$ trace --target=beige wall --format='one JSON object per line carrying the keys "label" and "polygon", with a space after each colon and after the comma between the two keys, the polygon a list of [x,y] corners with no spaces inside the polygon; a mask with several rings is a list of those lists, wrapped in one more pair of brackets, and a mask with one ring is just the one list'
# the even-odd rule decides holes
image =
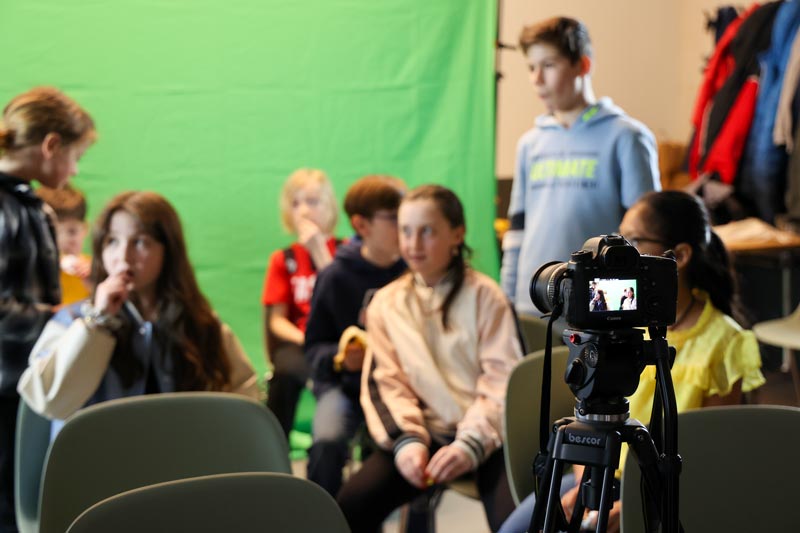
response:
{"label": "beige wall", "polygon": [[[501,6],[500,41],[515,45],[522,25],[552,16],[563,15],[579,18],[588,26],[594,49],[593,85],[597,96],[609,96],[629,114],[645,123],[659,139],[687,141],[690,134],[690,115],[705,59],[713,49],[713,35],[705,29],[706,20],[704,10],[712,14],[722,2],[707,0],[561,0],[557,1],[499,0]],[[522,54],[515,50],[500,50],[498,54],[498,67],[503,76],[498,85],[497,176],[503,178],[513,175],[515,145],[519,136],[532,126],[534,117],[545,111],[528,82],[527,68]]]}

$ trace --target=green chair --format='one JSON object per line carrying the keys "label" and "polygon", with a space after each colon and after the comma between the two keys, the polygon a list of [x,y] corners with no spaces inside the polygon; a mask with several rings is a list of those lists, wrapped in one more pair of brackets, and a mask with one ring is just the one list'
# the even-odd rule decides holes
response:
{"label": "green chair", "polygon": [[333,498],[317,485],[307,480],[280,473],[232,473],[178,480],[135,489],[112,496],[95,504],[78,516],[67,531],[71,533],[170,533],[180,531],[196,533],[245,533],[261,531],[292,533],[302,531],[313,532],[346,533],[350,531],[343,515]]}
{"label": "green chair", "polygon": [[[544,350],[540,350],[526,356],[512,371],[507,388],[504,431],[505,461],[513,498],[517,504],[534,491],[534,482],[532,469],[533,461],[540,450],[539,437],[539,427],[542,380],[544,365]],[[566,346],[553,347],[552,355],[550,420],[551,424],[556,420],[574,414],[575,398],[571,391],[564,381],[565,372],[569,351]]]}
{"label": "green chair", "polygon": [[148,395],[105,402],[79,411],[68,420],[51,445],[42,480],[40,514],[40,533],[63,533],[74,519],[88,507],[110,496],[133,489],[162,482],[213,474],[241,472],[291,472],[286,438],[275,416],[258,402],[236,394],[199,392]]}
{"label": "green chair", "polygon": [[[524,348],[527,353],[531,353],[545,348],[547,336],[547,320],[529,315],[519,314],[517,320],[519,329],[525,344]],[[552,331],[553,347],[564,345],[561,336],[566,324],[563,319],[555,322]]]}
{"label": "green chair", "polygon": [[20,533],[36,533],[39,529],[39,503],[42,472],[45,459],[50,443],[51,421],[37,414],[21,398],[19,406],[16,431],[15,460],[15,488],[16,496],[15,500],[17,525]]}
{"label": "green chair", "polygon": [[[728,533],[763,531],[776,532],[798,531],[798,521],[791,510],[793,498],[797,493],[797,481],[800,477],[800,464],[793,459],[800,445],[800,407],[753,405],[738,405],[727,407],[711,407],[681,413],[678,417],[678,451],[683,460],[679,483],[679,516],[685,530],[702,532],[721,531]],[[632,455],[628,453],[622,479],[622,507],[621,524],[623,533],[644,532],[641,504],[639,467]]]}

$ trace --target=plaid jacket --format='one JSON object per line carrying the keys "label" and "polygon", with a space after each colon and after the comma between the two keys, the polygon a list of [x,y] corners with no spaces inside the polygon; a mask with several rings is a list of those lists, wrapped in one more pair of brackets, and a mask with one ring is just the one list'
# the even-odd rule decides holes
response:
{"label": "plaid jacket", "polygon": [[53,225],[43,210],[41,201],[35,195],[27,182],[0,172],[0,396],[15,396],[18,379],[26,367],[30,351],[53,312],[53,306],[60,304],[59,261]]}

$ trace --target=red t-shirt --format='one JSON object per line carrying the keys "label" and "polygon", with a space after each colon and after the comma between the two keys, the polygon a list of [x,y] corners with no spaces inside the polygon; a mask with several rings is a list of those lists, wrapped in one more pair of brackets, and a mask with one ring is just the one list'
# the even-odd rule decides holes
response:
{"label": "red t-shirt", "polygon": [[[316,269],[309,253],[305,247],[298,243],[294,243],[286,250],[277,250],[271,255],[265,277],[262,295],[262,305],[267,306],[277,304],[286,304],[288,311],[288,319],[302,331],[305,331],[307,318],[310,311],[310,303],[316,276]],[[335,251],[337,241],[333,237],[326,242],[332,256]]]}

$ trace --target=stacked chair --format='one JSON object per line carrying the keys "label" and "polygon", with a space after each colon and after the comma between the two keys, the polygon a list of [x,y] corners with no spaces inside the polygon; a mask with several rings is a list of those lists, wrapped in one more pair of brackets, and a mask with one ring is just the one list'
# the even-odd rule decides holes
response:
{"label": "stacked chair", "polygon": [[[269,485],[274,493],[305,495],[310,493],[290,478],[291,468],[285,436],[273,414],[258,402],[235,394],[199,392],[152,395],[109,401],[79,411],[69,419],[50,446],[45,459],[41,460],[43,422],[23,406],[20,419],[17,462],[18,486],[22,488],[18,513],[21,533],[64,533],[81,513],[92,507],[94,516],[109,516],[109,510],[128,505],[138,506],[141,519],[163,520],[163,531],[176,529],[168,527],[189,519],[179,504],[183,490],[209,496],[204,500],[198,496],[192,513],[199,517],[212,511],[227,518],[230,532],[251,531],[264,525],[245,520],[245,514],[225,492],[244,494],[249,487]],[[175,499],[175,515],[166,516],[166,506],[148,513],[141,507],[155,501],[150,491],[161,491]],[[267,495],[256,492],[247,500],[256,511],[272,504]],[[237,473],[276,473],[284,475],[268,480],[258,476],[229,476]],[[35,487],[37,463],[43,466],[37,499]],[[284,504],[282,509],[295,510],[304,502],[299,499],[291,506]],[[80,529],[84,531],[122,531],[115,527],[108,529]],[[89,517],[82,527],[93,527],[94,521]],[[262,521],[269,518],[269,513],[260,513]],[[185,481],[202,476],[206,481]],[[250,525],[239,530],[233,524]],[[192,527],[180,527],[179,530],[198,530]],[[276,489],[276,485],[286,485],[286,490]],[[335,502],[328,497],[327,502],[335,508]],[[104,511],[97,508],[107,505],[111,506]],[[160,530],[148,527],[140,530]]]}
{"label": "stacked chair", "polygon": [[265,531],[276,532],[314,531],[334,533],[347,533],[349,529],[343,515],[330,495],[313,482],[281,473],[234,473],[192,478],[151,485],[112,496],[94,505],[82,513],[69,528],[68,533],[170,533],[180,531],[204,533]]}

